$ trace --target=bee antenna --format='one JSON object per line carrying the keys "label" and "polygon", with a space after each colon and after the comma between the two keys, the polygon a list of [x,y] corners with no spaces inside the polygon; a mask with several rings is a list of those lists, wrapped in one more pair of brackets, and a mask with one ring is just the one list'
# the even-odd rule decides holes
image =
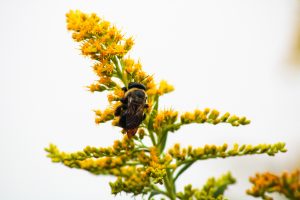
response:
{"label": "bee antenna", "polygon": [[153,73],[151,76],[149,75],[146,76],[141,82],[145,81],[148,77],[153,77],[154,75]]}

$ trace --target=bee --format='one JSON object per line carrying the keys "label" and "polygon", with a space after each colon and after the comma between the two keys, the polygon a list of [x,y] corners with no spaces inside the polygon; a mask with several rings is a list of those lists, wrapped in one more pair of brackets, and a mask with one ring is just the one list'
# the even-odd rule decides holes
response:
{"label": "bee", "polygon": [[132,82],[128,84],[128,88],[125,87],[121,89],[123,89],[125,93],[124,97],[120,100],[122,104],[116,108],[114,115],[119,117],[119,119],[118,126],[122,128],[127,134],[129,138],[133,137],[137,131],[139,126],[146,117],[146,114],[144,113],[144,109],[149,107],[147,103],[147,96],[145,92],[146,88],[143,84],[134,82]]}

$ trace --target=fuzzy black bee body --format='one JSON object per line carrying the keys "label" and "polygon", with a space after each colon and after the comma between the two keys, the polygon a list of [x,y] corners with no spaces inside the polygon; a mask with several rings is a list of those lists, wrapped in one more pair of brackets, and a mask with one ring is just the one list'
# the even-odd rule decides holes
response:
{"label": "fuzzy black bee body", "polygon": [[122,127],[126,132],[128,136],[129,137],[130,137],[134,136],[137,131],[139,126],[145,118],[146,116],[144,112],[144,109],[148,107],[147,102],[147,96],[145,92],[145,86],[139,83],[131,82],[133,83],[129,83],[128,88],[123,88],[125,92],[125,95],[123,99],[121,99],[122,104],[115,109],[115,116],[119,116],[120,118],[118,124],[118,126]]}

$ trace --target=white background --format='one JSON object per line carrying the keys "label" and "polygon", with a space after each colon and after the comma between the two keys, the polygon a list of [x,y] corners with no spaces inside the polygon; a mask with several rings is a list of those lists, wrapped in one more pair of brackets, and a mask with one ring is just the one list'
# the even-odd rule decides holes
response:
{"label": "white background", "polygon": [[[255,199],[245,195],[245,190],[250,187],[248,177],[258,172],[270,171],[277,172],[294,169],[300,166],[299,136],[300,128],[300,71],[290,66],[287,61],[291,49],[296,28],[298,1],[288,0],[250,0],[164,1],[127,1],[121,0],[69,1],[63,0],[41,1],[0,1],[0,90],[1,94],[0,103],[0,199],[4,200],[31,199],[29,200],[78,199],[114,199],[107,182],[114,181],[114,177],[94,176],[84,171],[70,169],[59,164],[52,164],[43,149],[51,142],[56,143],[61,150],[70,152],[83,149],[86,145],[101,146],[110,146],[114,140],[122,137],[118,128],[111,127],[110,123],[98,126],[94,124],[94,116],[93,109],[104,108],[107,104],[105,94],[91,94],[84,88],[96,79],[90,67],[91,61],[79,55],[78,44],[72,41],[70,33],[66,30],[65,13],[72,9],[79,9],[85,12],[94,12],[115,24],[127,34],[135,37],[136,44],[131,52],[132,57],[141,59],[145,70],[159,80],[164,78],[176,87],[174,93],[164,96],[162,102],[162,108],[173,108],[180,111],[202,109],[206,107],[215,108],[223,113],[228,111],[239,116],[245,115],[252,120],[251,125],[237,128],[229,125],[192,125],[183,128],[169,138],[169,147],[177,141],[185,145],[201,146],[208,144],[238,143],[243,144],[274,143],[280,141],[286,142],[288,150],[287,154],[279,154],[274,157],[262,155],[203,161],[196,164],[179,179],[177,187],[180,191],[188,182],[200,188],[208,177],[220,175],[231,170],[238,182],[225,193],[229,199]],[[123,194],[115,199],[132,199],[130,195]]]}

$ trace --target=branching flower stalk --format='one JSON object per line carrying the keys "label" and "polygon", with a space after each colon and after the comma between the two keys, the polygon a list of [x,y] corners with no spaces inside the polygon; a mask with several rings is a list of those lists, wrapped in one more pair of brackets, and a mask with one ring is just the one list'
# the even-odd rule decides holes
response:
{"label": "branching flower stalk", "polygon": [[173,91],[174,87],[164,80],[156,83],[153,76],[143,71],[141,63],[131,58],[127,55],[134,43],[133,38],[124,36],[117,28],[95,14],[86,14],[79,11],[70,11],[67,15],[67,27],[75,41],[80,43],[81,54],[94,60],[93,69],[99,79],[88,87],[91,92],[107,92],[108,107],[103,110],[95,110],[95,122],[99,124],[111,121],[114,126],[118,126],[119,118],[114,115],[116,108],[121,104],[120,100],[125,96],[123,87],[127,87],[129,83],[134,82],[142,84],[146,87],[147,101],[148,106],[145,110],[146,117],[143,121],[134,137],[130,137],[123,131],[124,136],[122,140],[116,140],[111,147],[86,147],[81,151],[70,153],[61,152],[55,145],[51,144],[46,150],[53,162],[61,163],[68,167],[82,169],[96,175],[112,175],[116,177],[116,181],[110,183],[112,195],[124,192],[136,195],[148,195],[148,200],[157,195],[162,195],[172,200],[179,199],[185,200],[198,199],[226,199],[223,195],[226,188],[236,180],[228,173],[218,179],[210,178],[204,187],[197,189],[188,184],[182,192],[178,192],[176,188],[176,181],[188,168],[196,162],[202,160],[259,154],[265,154],[272,156],[280,152],[286,152],[285,143],[250,145],[242,145],[234,144],[231,148],[226,143],[220,146],[210,145],[195,148],[191,146],[181,148],[180,144],[176,144],[170,149],[165,151],[168,135],[179,130],[182,126],[194,123],[201,124],[207,123],[215,125],[225,123],[235,127],[249,124],[250,120],[245,117],[238,117],[227,112],[221,115],[218,110],[206,108],[202,110],[197,109],[189,112],[180,113],[172,109],[160,110],[159,105],[160,97]]}

